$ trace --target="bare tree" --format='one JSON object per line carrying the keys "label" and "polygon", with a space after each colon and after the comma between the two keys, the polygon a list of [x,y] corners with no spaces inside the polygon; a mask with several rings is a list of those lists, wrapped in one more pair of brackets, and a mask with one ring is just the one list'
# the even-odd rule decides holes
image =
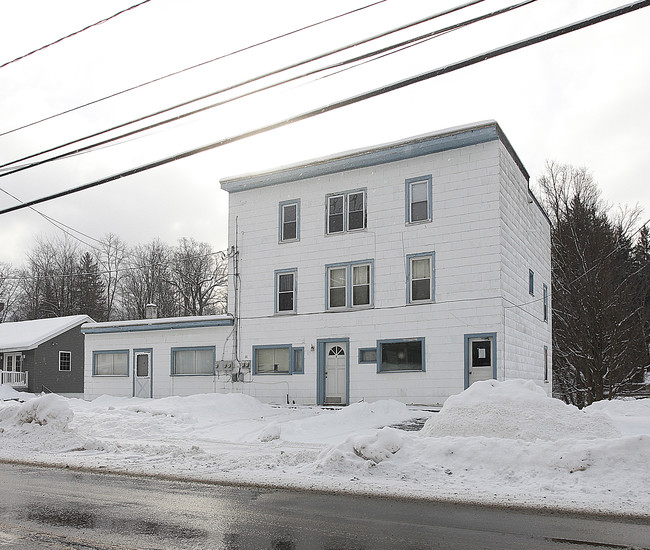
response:
{"label": "bare tree", "polygon": [[600,193],[590,173],[583,168],[547,163],[546,169],[539,181],[544,203],[553,222],[552,239],[552,269],[554,390],[566,401],[583,407],[596,400],[615,397],[641,375],[644,358],[644,341],[639,318],[641,299],[632,261],[631,229],[638,218],[638,209],[624,211],[614,222],[609,215],[609,209],[600,198]]}
{"label": "bare tree", "polygon": [[170,284],[171,276],[170,261],[173,254],[172,249],[167,245],[158,239],[146,244],[137,246],[131,251],[127,267],[121,282],[121,291],[122,309],[127,318],[134,319],[145,319],[147,304],[153,303],[158,306],[158,314],[162,317],[174,316],[179,314],[174,287]]}
{"label": "bare tree", "polygon": [[19,297],[20,288],[18,278],[18,271],[8,263],[4,262],[0,262],[0,323],[12,318],[13,311],[15,303]]}
{"label": "bare tree", "polygon": [[171,284],[177,291],[181,308],[181,315],[200,315],[221,313],[225,312],[225,289],[227,285],[227,259],[223,252],[214,253],[210,244],[197,242],[193,239],[181,238],[173,253],[171,263]]}
{"label": "bare tree", "polygon": [[127,245],[116,235],[112,233],[108,233],[104,238],[100,249],[95,252],[95,258],[99,267],[105,289],[106,303],[106,320],[112,320],[119,316],[117,310],[117,302],[118,292],[124,273],[123,269],[126,265],[127,255]]}

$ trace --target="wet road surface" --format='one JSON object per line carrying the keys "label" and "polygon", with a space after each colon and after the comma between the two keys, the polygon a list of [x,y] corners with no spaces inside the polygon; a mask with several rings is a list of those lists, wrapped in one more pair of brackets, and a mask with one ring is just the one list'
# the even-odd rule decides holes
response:
{"label": "wet road surface", "polygon": [[592,550],[617,548],[650,549],[650,521],[613,518],[601,518],[509,510],[497,508],[331,495],[316,493],[235,487],[79,472],[0,463],[0,549],[198,549],[235,550],[261,549],[284,550],[485,549],[489,550],[518,549]]}

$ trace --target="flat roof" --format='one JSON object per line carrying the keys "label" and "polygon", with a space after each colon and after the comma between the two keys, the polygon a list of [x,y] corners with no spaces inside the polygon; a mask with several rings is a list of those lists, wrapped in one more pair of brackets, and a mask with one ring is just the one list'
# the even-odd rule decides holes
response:
{"label": "flat roof", "polygon": [[207,316],[192,316],[148,319],[92,323],[86,323],[82,325],[81,329],[84,334],[131,332],[196,328],[223,326],[231,326],[235,323],[233,317],[229,315],[209,315]]}
{"label": "flat roof", "polygon": [[499,140],[505,145],[528,182],[529,175],[510,143],[496,121],[489,120],[481,122],[445,129],[397,141],[360,149],[352,150],[302,162],[259,172],[224,178],[220,180],[221,187],[228,192],[237,192],[320,176],[344,171],[387,163],[492,141]]}

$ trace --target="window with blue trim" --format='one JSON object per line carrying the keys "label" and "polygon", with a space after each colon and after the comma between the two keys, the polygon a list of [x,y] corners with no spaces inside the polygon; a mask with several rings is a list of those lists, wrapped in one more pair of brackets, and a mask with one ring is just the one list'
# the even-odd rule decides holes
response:
{"label": "window with blue trim", "polygon": [[377,364],[377,347],[373,348],[359,348],[358,353],[358,360],[359,364]]}
{"label": "window with blue trim", "polygon": [[367,222],[366,190],[356,190],[341,193],[333,194],[327,196],[327,210],[326,233],[331,234],[362,230],[366,228]]}
{"label": "window with blue trim", "polygon": [[264,346],[253,346],[253,374],[304,374],[304,348],[300,347],[293,347],[290,345],[266,345]]}
{"label": "window with blue trim", "polygon": [[279,270],[275,271],[275,313],[296,313],[296,274],[297,270],[295,269]]}
{"label": "window with blue trim", "polygon": [[435,280],[434,276],[435,252],[428,252],[426,253],[407,255],[407,278],[408,282],[407,291],[407,302],[410,303],[433,301],[434,297]]}
{"label": "window with blue trim", "polygon": [[128,350],[93,351],[93,376],[128,376],[129,373],[128,368],[129,354]]}
{"label": "window with blue trim", "polygon": [[279,243],[298,241],[300,238],[300,200],[292,200],[279,203]]}
{"label": "window with blue trim", "polygon": [[410,338],[408,339],[378,340],[377,344],[377,372],[381,373],[386,372],[425,371],[425,342],[424,338]]}
{"label": "window with blue trim", "polygon": [[373,260],[363,260],[363,261],[343,263],[326,266],[327,288],[327,309],[333,309],[350,308],[371,306],[373,297]]}
{"label": "window with blue trim", "polygon": [[548,321],[549,309],[548,291],[548,287],[545,283],[543,286],[543,319],[546,323]]}
{"label": "window with blue trim", "polygon": [[432,175],[415,178],[406,179],[406,219],[407,223],[415,223],[432,221]]}
{"label": "window with blue trim", "polygon": [[529,293],[530,295],[534,295],[534,271],[529,269],[529,279],[528,283],[529,289]]}
{"label": "window with blue trim", "polygon": [[206,346],[204,347],[180,348],[172,348],[171,353],[171,375],[214,375],[215,361],[215,347]]}

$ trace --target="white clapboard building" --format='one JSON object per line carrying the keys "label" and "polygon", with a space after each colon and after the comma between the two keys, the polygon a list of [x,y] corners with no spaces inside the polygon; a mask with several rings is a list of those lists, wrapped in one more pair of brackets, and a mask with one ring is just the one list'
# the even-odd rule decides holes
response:
{"label": "white clapboard building", "polygon": [[[98,352],[115,349],[128,352],[130,391],[135,391],[134,355],[140,350],[152,350],[153,397],[210,391],[246,393],[268,403],[323,404],[343,405],[364,400],[395,399],[408,404],[437,405],[477,380],[522,378],[533,380],[551,394],[550,222],[529,188],[529,175],[496,121],[489,121],[441,131],[262,172],[223,179],[220,186],[229,193],[229,315],[213,321],[213,342],[184,341],[182,330],[168,330],[165,351],[157,354],[142,328],[132,332],[108,326],[86,325],[86,384],[88,397],[108,392],[111,377],[97,372]],[[190,353],[192,347],[209,348],[214,354],[201,368],[179,372],[174,367],[174,349]],[[138,334],[137,349],[118,337]],[[114,338],[108,347],[102,337]]]}

